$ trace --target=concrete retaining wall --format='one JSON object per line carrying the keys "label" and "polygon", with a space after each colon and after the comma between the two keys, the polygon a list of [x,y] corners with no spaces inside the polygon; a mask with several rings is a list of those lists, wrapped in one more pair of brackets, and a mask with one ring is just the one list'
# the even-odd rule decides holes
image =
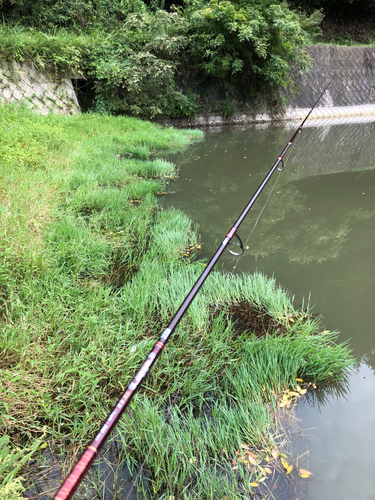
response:
{"label": "concrete retaining wall", "polygon": [[[313,66],[306,74],[295,68],[291,69],[297,85],[294,93],[290,90],[284,93],[287,103],[287,112],[282,115],[271,115],[267,113],[239,113],[230,117],[218,115],[207,115],[190,118],[173,119],[169,118],[157,119],[159,123],[178,127],[201,126],[219,126],[228,124],[237,125],[269,122],[277,120],[302,120],[323,88],[333,78],[331,85],[311,117],[317,119],[355,117],[375,115],[375,47],[344,47],[317,45],[307,48],[314,62]],[[53,81],[46,75],[30,67],[14,65],[0,69],[0,99],[7,102],[12,102],[24,100],[44,114],[50,112],[69,114],[78,113],[80,109],[72,83],[68,78],[60,82]]]}
{"label": "concrete retaining wall", "polygon": [[289,96],[289,107],[305,107],[312,101],[312,97],[320,92],[332,78],[332,82],[318,106],[331,108],[338,107],[375,105],[375,47],[362,47],[330,46],[318,45],[309,47],[308,51],[315,63],[307,74],[293,68],[293,75],[296,83],[297,93],[296,97]]}
{"label": "concrete retaining wall", "polygon": [[195,118],[167,119],[157,120],[166,125],[173,125],[178,127],[199,126],[217,126],[272,122],[278,120],[287,120],[300,121],[305,117],[321,92],[332,78],[333,80],[328,90],[311,116],[315,119],[338,118],[342,119],[348,118],[371,116],[375,119],[375,47],[353,47],[316,45],[308,47],[308,51],[313,61],[313,65],[308,72],[304,73],[295,67],[291,70],[296,84],[294,90],[290,89],[282,92],[287,102],[287,109],[285,114],[279,115],[246,113],[239,113],[230,117],[225,117],[218,115],[203,115]]}
{"label": "concrete retaining wall", "polygon": [[7,103],[18,102],[24,102],[34,109],[44,114],[51,113],[74,114],[80,112],[80,108],[78,102],[71,79],[67,78],[61,81],[57,81],[29,66],[23,66],[16,63],[12,65],[3,65],[0,69],[0,100]]}

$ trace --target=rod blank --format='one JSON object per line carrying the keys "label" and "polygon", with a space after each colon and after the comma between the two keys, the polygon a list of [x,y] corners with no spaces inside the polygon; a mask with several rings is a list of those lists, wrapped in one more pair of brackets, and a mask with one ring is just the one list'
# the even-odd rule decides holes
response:
{"label": "rod blank", "polygon": [[298,134],[302,129],[305,123],[327,89],[331,83],[332,79],[322,92],[317,100],[279,156],[246,206],[222,242],[198,279],[182,303],[169,324],[165,329],[124,393],[111,412],[94,439],[86,449],[54,497],[54,500],[69,500],[77,489],[99,452],[125,410],[140,387],[147,374],[160,356],[170,337],[176,328],[205,281],[248,213],[274,172],[281,164],[283,168],[283,159]]}

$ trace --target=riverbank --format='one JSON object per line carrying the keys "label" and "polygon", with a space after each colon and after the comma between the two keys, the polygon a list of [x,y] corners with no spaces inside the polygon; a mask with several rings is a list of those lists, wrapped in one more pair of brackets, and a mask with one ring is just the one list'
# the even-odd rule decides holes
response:
{"label": "riverbank", "polygon": [[[78,455],[130,381],[137,368],[199,274],[204,263],[195,258],[200,246],[192,221],[180,211],[160,209],[156,200],[176,171],[173,165],[160,159],[162,151],[185,147],[202,136],[201,132],[166,129],[133,118],[96,115],[65,116],[39,116],[21,107],[0,107],[2,140],[0,147],[2,203],[1,294],[1,425],[2,433],[10,436],[14,445],[26,447],[40,436],[51,453],[65,454],[67,469],[72,448]],[[341,377],[352,359],[346,346],[334,344],[335,334],[320,331],[319,323],[303,311],[296,311],[287,293],[261,274],[236,276],[231,280],[224,273],[214,272],[182,321],[170,344],[117,428],[123,444],[123,458],[130,467],[142,462],[165,416],[165,409],[180,383],[196,347],[202,342],[185,380],[168,424],[163,427],[146,462],[157,497],[237,498],[257,487],[252,484],[263,474],[259,465],[251,467],[237,450],[262,449],[278,458],[283,451],[277,446],[270,430],[283,394],[285,403],[292,398],[287,391],[313,390],[314,385]],[[269,333],[248,326],[239,330],[235,325],[239,303],[244,311],[260,313],[269,323]],[[210,314],[215,305],[220,305],[212,319]]]}

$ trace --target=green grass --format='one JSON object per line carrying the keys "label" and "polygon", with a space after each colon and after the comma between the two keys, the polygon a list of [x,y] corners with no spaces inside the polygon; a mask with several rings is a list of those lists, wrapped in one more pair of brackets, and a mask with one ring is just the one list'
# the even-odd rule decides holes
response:
{"label": "green grass", "polygon": [[[205,263],[193,259],[199,241],[191,220],[179,211],[159,208],[156,194],[163,190],[163,176],[175,175],[174,166],[157,157],[166,148],[185,147],[202,133],[166,129],[131,118],[90,115],[67,117],[52,115],[41,117],[22,107],[0,106],[1,213],[2,233],[0,261],[1,333],[0,425],[3,434],[11,436],[14,443],[29,444],[44,433],[50,449],[68,456],[72,445],[77,452],[90,440],[202,270]],[[242,443],[266,450],[275,445],[272,428],[278,394],[297,385],[296,376],[317,383],[343,376],[351,360],[347,345],[335,345],[336,334],[320,333],[317,321],[293,308],[290,296],[271,279],[259,274],[230,277],[215,270],[209,278],[179,326],[170,343],[119,425],[119,438],[125,443],[123,460],[134,465],[142,461],[164,419],[166,408],[181,381],[192,354],[200,343],[199,351],[184,383],[168,424],[163,427],[146,463],[157,497],[239,498],[251,490],[250,482],[257,475],[241,465],[235,472],[230,465]],[[251,330],[238,334],[227,316],[228,306],[244,300],[278,320],[279,329],[260,339]],[[212,322],[210,314],[215,304],[221,304]]]}
{"label": "green grass", "polygon": [[[8,63],[18,62],[23,64],[27,63],[45,71],[54,71],[58,73],[69,71],[77,72],[82,71],[84,63],[83,62],[88,53],[88,47],[93,47],[100,39],[100,35],[96,32],[86,35],[78,35],[63,29],[56,30],[55,33],[48,34],[31,28],[27,28],[20,25],[9,26],[5,24],[0,24],[0,61]],[[8,71],[10,75],[12,71]]]}
{"label": "green grass", "polygon": [[0,437],[0,500],[21,500],[23,497],[22,492],[24,489],[22,482],[25,480],[19,476],[19,472],[22,467],[35,453],[41,444],[41,439],[34,440],[30,447],[22,448],[24,449],[16,448],[11,445],[9,437],[5,435]]}

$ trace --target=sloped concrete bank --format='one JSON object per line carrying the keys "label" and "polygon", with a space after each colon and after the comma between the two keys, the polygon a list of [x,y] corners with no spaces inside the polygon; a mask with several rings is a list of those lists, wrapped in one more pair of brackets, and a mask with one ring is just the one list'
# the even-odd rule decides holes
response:
{"label": "sloped concrete bank", "polygon": [[11,103],[24,102],[42,114],[52,113],[71,114],[80,113],[80,108],[71,78],[70,77],[60,80],[53,78],[49,75],[41,72],[30,66],[14,63],[11,65],[3,65],[0,68],[0,101]]}
{"label": "sloped concrete bank", "polygon": [[229,117],[218,115],[204,115],[193,118],[184,118],[171,120],[170,118],[159,119],[158,122],[167,125],[173,125],[177,127],[185,127],[233,125],[244,125],[254,123],[263,123],[288,120],[300,120],[304,118],[321,92],[332,79],[329,88],[312,114],[311,118],[317,119],[335,118],[339,119],[359,117],[375,118],[375,47],[355,47],[317,45],[307,47],[313,64],[309,71],[303,72],[295,67],[291,69],[295,83],[295,89],[288,89],[282,93],[287,103],[287,108],[285,114],[255,113],[239,113]]}

